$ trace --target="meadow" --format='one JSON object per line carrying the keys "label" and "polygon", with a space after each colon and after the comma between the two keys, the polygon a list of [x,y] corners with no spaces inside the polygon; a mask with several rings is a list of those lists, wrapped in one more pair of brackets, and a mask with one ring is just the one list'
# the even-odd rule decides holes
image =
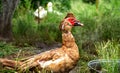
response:
{"label": "meadow", "polygon": [[[36,47],[36,44],[44,43],[46,45],[52,45],[56,43],[61,43],[61,33],[59,29],[59,26],[60,22],[68,12],[73,12],[77,19],[79,19],[84,25],[84,27],[76,27],[72,32],[76,40],[76,42],[79,48],[80,55],[80,59],[78,63],[76,68],[69,73],[90,73],[88,66],[87,66],[89,61],[99,59],[115,60],[120,58],[120,1],[118,0],[99,0],[99,2],[91,3],[93,2],[85,2],[89,0],[69,0],[71,1],[66,0],[66,6],[64,7],[60,2],[60,1],[55,0],[51,0],[55,6],[53,8],[63,13],[63,15],[58,16],[57,14],[53,13],[48,13],[48,15],[38,23],[39,22],[35,21],[33,13],[35,9],[32,5],[30,0],[24,0],[24,4],[21,2],[17,8],[13,17],[12,22],[12,30],[14,39],[13,42],[8,43],[6,42],[0,42],[0,48],[1,52],[0,53],[0,57],[6,57],[19,60],[25,56],[29,56],[37,53],[36,52],[32,50],[41,50],[41,48]],[[109,68],[108,67],[110,65],[104,65],[107,67],[104,67],[107,71],[107,73],[117,73],[114,69],[113,67]],[[9,72],[5,70],[0,68],[1,70],[0,72],[4,72],[13,73],[14,71]],[[43,2],[44,7],[46,7],[46,6]],[[45,71],[42,72],[46,73]]]}

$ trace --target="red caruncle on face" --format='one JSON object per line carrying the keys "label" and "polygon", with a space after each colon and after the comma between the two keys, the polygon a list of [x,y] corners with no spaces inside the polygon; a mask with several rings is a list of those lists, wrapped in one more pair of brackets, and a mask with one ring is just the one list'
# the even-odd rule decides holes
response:
{"label": "red caruncle on face", "polygon": [[76,19],[74,18],[67,18],[68,23],[69,21],[74,27],[74,25],[76,21]]}

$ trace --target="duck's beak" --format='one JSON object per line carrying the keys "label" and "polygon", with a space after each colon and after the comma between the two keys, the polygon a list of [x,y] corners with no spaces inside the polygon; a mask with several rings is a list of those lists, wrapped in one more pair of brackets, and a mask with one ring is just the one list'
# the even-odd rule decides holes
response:
{"label": "duck's beak", "polygon": [[84,26],[84,24],[83,24],[78,21],[76,22],[75,22],[74,26]]}

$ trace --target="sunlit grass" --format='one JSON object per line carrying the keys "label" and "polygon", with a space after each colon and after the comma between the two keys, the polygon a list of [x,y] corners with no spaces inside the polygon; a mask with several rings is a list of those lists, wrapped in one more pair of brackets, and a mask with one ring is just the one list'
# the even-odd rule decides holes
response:
{"label": "sunlit grass", "polygon": [[[120,51],[120,44],[118,42],[114,41],[106,41],[108,42],[97,43],[96,47],[97,49],[98,54],[98,58],[101,59],[100,61],[102,62],[102,66],[104,70],[105,69],[107,73],[119,73],[119,67],[120,59],[119,61],[120,56],[119,58],[120,54],[119,55]],[[101,60],[103,59],[105,60]]]}
{"label": "sunlit grass", "polygon": [[101,59],[119,59],[120,57],[119,58],[120,53],[119,55],[120,51],[120,44],[117,42],[113,41],[109,41],[107,42],[97,43],[96,47],[99,55],[100,60]]}

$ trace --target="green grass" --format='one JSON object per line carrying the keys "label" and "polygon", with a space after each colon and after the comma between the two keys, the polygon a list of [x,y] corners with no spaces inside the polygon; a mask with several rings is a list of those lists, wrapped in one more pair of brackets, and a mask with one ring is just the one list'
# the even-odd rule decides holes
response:
{"label": "green grass", "polygon": [[119,61],[118,63],[120,56],[119,52],[120,54],[120,44],[118,42],[114,41],[109,41],[107,42],[97,43],[96,46],[98,53],[98,58],[100,59],[104,59],[107,61],[102,63],[102,67],[108,72],[106,73],[119,73],[118,69],[119,67]]}
{"label": "green grass", "polygon": [[101,59],[119,59],[120,57],[118,56],[120,56],[119,52],[120,54],[120,50],[119,47],[120,49],[120,44],[118,42],[114,41],[109,41],[107,42],[97,43],[96,47],[99,55],[100,60]]}
{"label": "green grass", "polygon": [[14,45],[13,47],[12,44],[9,44],[5,42],[0,42],[0,57],[4,57],[14,53],[18,51],[18,47],[17,49]]}

